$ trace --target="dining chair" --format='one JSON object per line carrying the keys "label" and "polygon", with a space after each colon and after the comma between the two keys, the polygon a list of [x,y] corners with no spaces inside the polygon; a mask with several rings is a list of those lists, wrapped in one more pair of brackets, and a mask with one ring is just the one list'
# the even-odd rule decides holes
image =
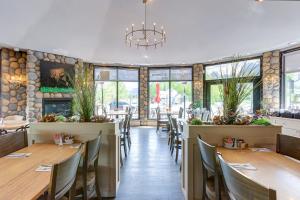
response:
{"label": "dining chair", "polygon": [[107,116],[107,111],[105,107],[102,108],[103,110],[102,109],[103,113],[102,113],[106,118]]}
{"label": "dining chair", "polygon": [[203,122],[207,122],[210,121],[210,111],[205,109],[205,111],[204,109],[202,115],[201,119]]}
{"label": "dining chair", "polygon": [[177,120],[176,118],[172,118],[171,116],[171,124],[173,133],[172,140],[172,146],[171,155],[173,155],[174,148],[175,150],[175,162],[177,163],[178,160],[179,150],[183,149],[182,148],[182,142],[181,133],[179,132]]}
{"label": "dining chair", "polygon": [[170,151],[172,148],[172,142],[174,133],[173,130],[171,118],[171,114],[168,113],[167,116],[168,121],[169,125],[168,138],[168,144],[170,147]]}
{"label": "dining chair", "polygon": [[82,167],[80,166],[77,174],[76,187],[76,195],[80,194],[82,195],[84,200],[88,200],[89,199],[89,195],[93,193],[93,188],[95,188],[97,199],[101,199],[101,194],[99,186],[99,182],[98,163],[100,151],[102,130],[99,134],[99,135],[94,139],[86,142],[84,150],[83,163]]}
{"label": "dining chair", "polygon": [[127,121],[126,125],[124,129],[126,138],[127,140],[128,147],[130,150],[131,146],[131,136],[130,132],[131,126],[132,114],[130,111],[129,114],[126,115],[125,118],[128,118]]}
{"label": "dining chair", "polygon": [[[127,139],[125,133],[126,135],[126,130],[125,132],[126,128],[128,119],[126,116],[125,119],[121,119],[119,123],[120,139],[120,152],[123,146],[123,148],[125,157],[127,157],[127,147],[126,142],[127,144],[126,139]],[[120,154],[121,158],[122,158],[121,152]]]}
{"label": "dining chair", "polygon": [[228,195],[229,196],[231,200],[276,200],[276,191],[265,187],[257,183],[243,175],[242,173],[235,169],[223,160],[222,156],[218,154],[218,159],[220,163],[225,184],[227,189]]}
{"label": "dining chair", "polygon": [[183,118],[183,108],[181,107],[179,108],[178,117],[179,119]]}
{"label": "dining chair", "polygon": [[210,145],[202,140],[200,136],[197,139],[198,146],[200,153],[202,165],[203,173],[203,183],[202,181],[203,187],[203,198],[206,199],[215,200],[227,199],[226,196],[221,180],[222,181],[220,168],[217,161],[217,151],[215,146]]}
{"label": "dining chair", "polygon": [[160,109],[159,107],[156,108],[157,122],[157,127],[156,132],[158,132],[160,127],[168,127],[168,120],[166,119],[161,118],[161,114]]}
{"label": "dining chair", "polygon": [[277,136],[277,141],[276,152],[281,154],[289,156],[296,159],[300,160],[300,138],[295,137],[287,135],[279,134]]}
{"label": "dining chair", "polygon": [[[76,178],[77,171],[81,157],[82,152],[82,148],[80,147],[78,151],[72,156],[66,160],[59,163],[58,164],[54,164],[51,173],[50,184],[47,199],[50,200],[58,200],[67,199],[72,200],[74,199]],[[68,194],[68,199],[64,196]]]}
{"label": "dining chair", "polygon": [[27,136],[27,132],[26,129],[19,129],[17,130],[12,132],[8,132],[5,130],[1,131],[0,138],[0,157],[2,157],[19,150],[28,146]]}

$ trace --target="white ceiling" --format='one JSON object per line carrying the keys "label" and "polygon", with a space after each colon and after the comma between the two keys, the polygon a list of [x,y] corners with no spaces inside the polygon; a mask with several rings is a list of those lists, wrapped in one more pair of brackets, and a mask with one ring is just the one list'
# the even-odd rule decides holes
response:
{"label": "white ceiling", "polygon": [[124,40],[124,35],[126,27],[133,23],[138,24],[143,21],[143,7],[142,0],[0,0],[0,45],[37,50],[81,58],[87,61],[99,63],[146,64],[170,64],[199,63],[219,59],[237,54],[241,55],[254,54],[273,49],[285,47],[294,42],[300,42],[300,2],[290,1],[257,3],[252,0],[152,0],[149,7],[151,21],[164,26],[167,32],[167,42],[164,47],[152,50],[146,50],[126,47]]}

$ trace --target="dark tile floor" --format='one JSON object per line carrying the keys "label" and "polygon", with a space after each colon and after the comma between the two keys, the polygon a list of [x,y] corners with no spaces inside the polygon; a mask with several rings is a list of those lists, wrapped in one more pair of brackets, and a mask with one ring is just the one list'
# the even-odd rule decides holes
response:
{"label": "dark tile floor", "polygon": [[132,146],[128,156],[124,163],[124,165],[121,170],[121,183],[116,200],[183,200],[184,198],[180,186],[180,175],[179,164],[175,164],[174,157],[171,157],[168,145],[167,144],[167,137],[166,133],[161,133],[157,134],[154,128],[144,127],[132,128]]}

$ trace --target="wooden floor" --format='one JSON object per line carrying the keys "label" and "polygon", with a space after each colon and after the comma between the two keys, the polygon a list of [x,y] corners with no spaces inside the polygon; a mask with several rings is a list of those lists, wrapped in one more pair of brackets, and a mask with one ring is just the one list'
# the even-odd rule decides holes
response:
{"label": "wooden floor", "polygon": [[154,128],[139,127],[139,128],[132,128],[132,146],[128,156],[124,163],[124,165],[121,170],[121,183],[116,200],[183,200],[184,198],[180,186],[180,177],[179,164],[175,164],[174,157],[171,157],[168,145],[167,144],[167,138],[166,133],[161,133],[157,134]]}

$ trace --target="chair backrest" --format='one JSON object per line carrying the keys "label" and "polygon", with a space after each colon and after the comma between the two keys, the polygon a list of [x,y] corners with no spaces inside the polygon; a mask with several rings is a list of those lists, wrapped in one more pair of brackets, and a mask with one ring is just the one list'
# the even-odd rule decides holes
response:
{"label": "chair backrest", "polygon": [[276,200],[276,191],[265,187],[253,181],[245,176],[237,170],[232,167],[224,161],[221,155],[218,155],[218,159],[219,158],[222,171],[228,193],[231,199],[242,200]]}
{"label": "chair backrest", "polygon": [[210,116],[210,112],[208,110],[204,110],[202,116],[201,120],[205,122],[209,121]]}
{"label": "chair backrest", "polygon": [[161,118],[160,113],[160,108],[158,106],[156,109],[157,120],[158,122]]}
{"label": "chair backrest", "polygon": [[123,124],[123,128],[122,126],[123,130],[122,131],[126,133],[127,132],[129,131],[130,122],[130,118],[131,118],[130,114],[126,114],[128,115],[125,115],[124,123]]}
{"label": "chair backrest", "polygon": [[172,117],[170,113],[168,113],[167,116],[169,126],[171,134],[174,132],[172,124]]}
{"label": "chair backrest", "polygon": [[49,190],[49,199],[52,200],[57,200],[61,198],[68,192],[73,189],[76,178],[77,171],[81,157],[82,152],[82,148],[80,147],[79,151],[74,154],[73,156],[66,160],[54,165],[52,169],[51,176],[51,178]]}
{"label": "chair backrest", "polygon": [[106,118],[107,116],[107,111],[105,107],[103,106],[102,110],[103,109],[102,111],[104,112],[102,113]]}
{"label": "chair backrest", "polygon": [[296,159],[300,160],[300,138],[295,137],[287,135],[278,134],[277,137],[277,153],[278,153],[289,156]]}
{"label": "chair backrest", "polygon": [[177,119],[173,117],[171,117],[171,121],[172,127],[175,133],[175,135],[178,135],[179,134],[178,127]]}
{"label": "chair backrest", "polygon": [[217,173],[217,168],[216,147],[211,145],[210,145],[202,140],[199,135],[199,138],[198,136],[197,141],[199,149],[201,155],[201,159],[204,167],[205,167],[205,169],[213,173]]}
{"label": "chair backrest", "polygon": [[129,114],[131,114],[132,110],[132,107],[130,106],[128,107],[126,107],[126,112]]}
{"label": "chair backrest", "polygon": [[18,129],[20,130],[13,132],[9,132],[3,131],[1,132],[5,134],[0,134],[0,157],[2,157],[21,149],[26,147],[27,146],[28,146],[27,136],[27,132],[26,129]]}
{"label": "chair backrest", "polygon": [[86,169],[91,165],[95,164],[95,162],[98,162],[99,155],[100,149],[101,139],[102,131],[100,131],[99,135],[94,139],[86,142],[85,150],[84,154],[85,152],[84,160],[83,164]]}
{"label": "chair backrest", "polygon": [[183,116],[183,108],[181,106],[179,110],[178,118],[182,118]]}
{"label": "chair backrest", "polygon": [[122,119],[119,121],[119,130],[121,135],[122,133],[124,128],[124,124],[125,122],[124,121],[126,120]]}
{"label": "chair backrest", "polygon": [[130,131],[131,125],[132,115],[134,114],[130,113],[128,115],[127,130],[129,133]]}

